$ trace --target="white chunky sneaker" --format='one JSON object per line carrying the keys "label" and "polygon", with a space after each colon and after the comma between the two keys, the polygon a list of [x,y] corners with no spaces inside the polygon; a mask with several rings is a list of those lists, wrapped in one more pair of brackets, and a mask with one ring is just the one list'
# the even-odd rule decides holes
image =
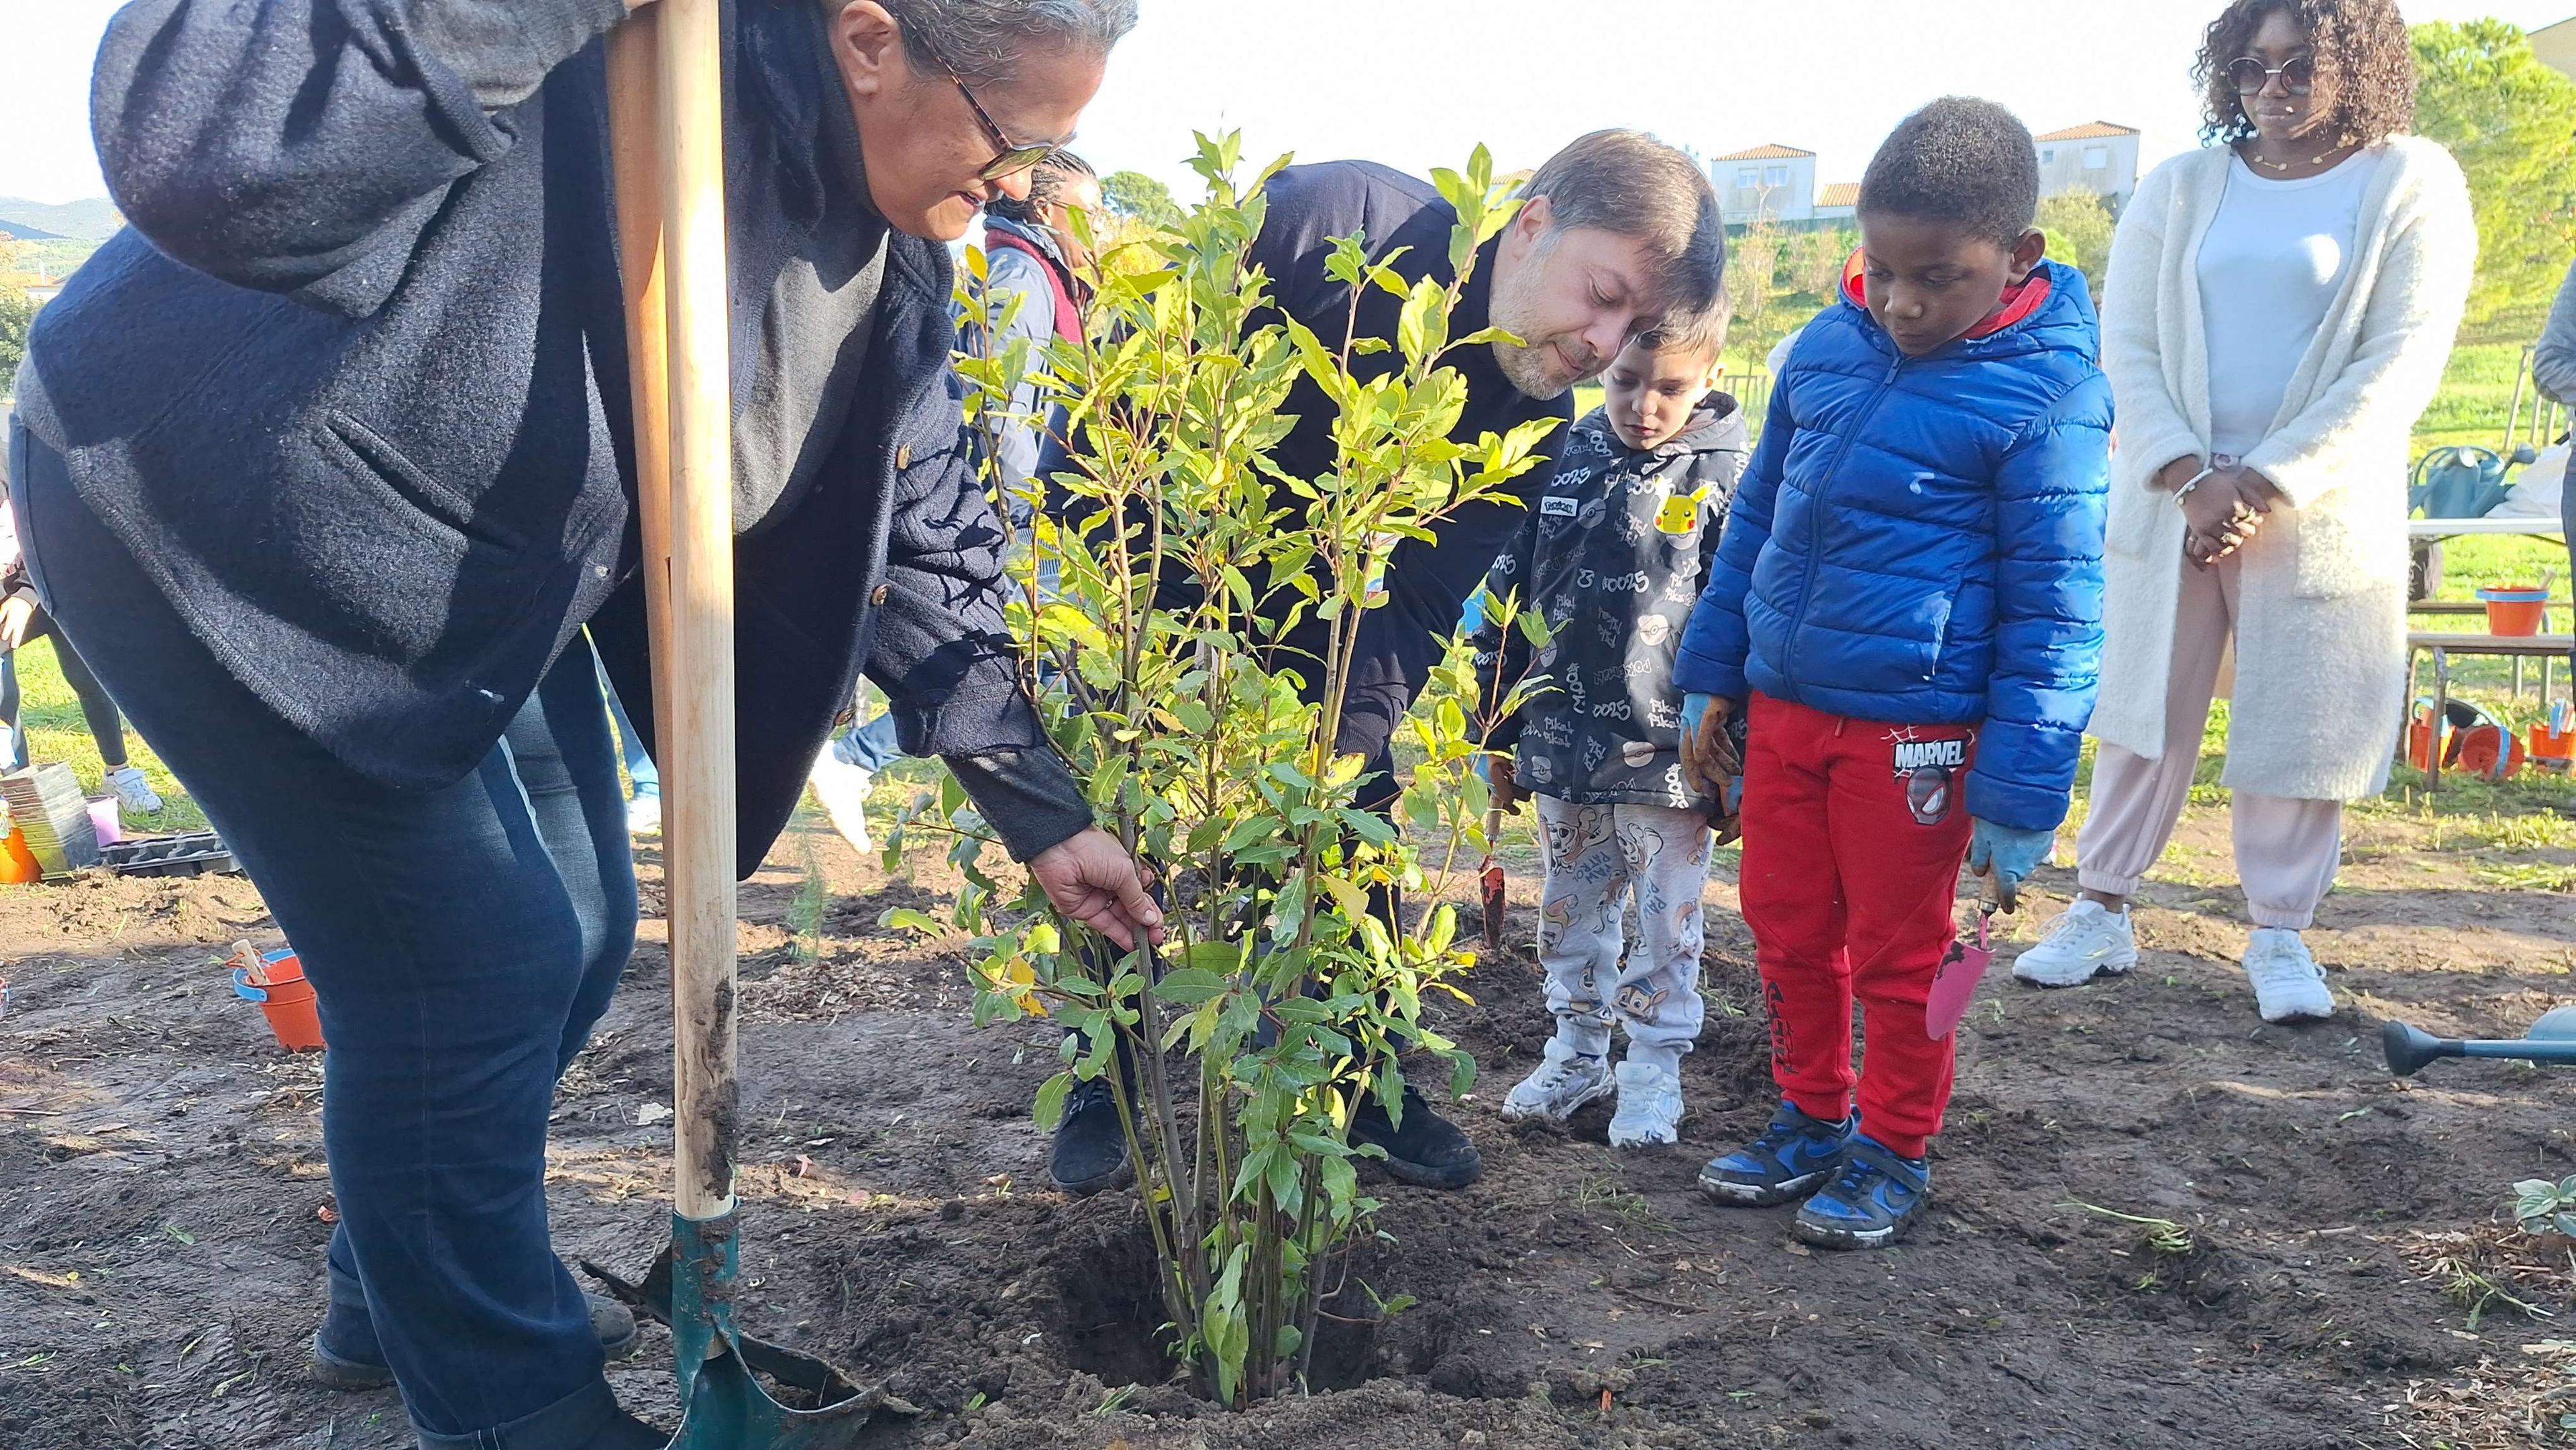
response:
{"label": "white chunky sneaker", "polygon": [[1616,1067],[1617,1107],[1607,1135],[1613,1148],[1633,1149],[1671,1146],[1678,1141],[1678,1123],[1684,1111],[1680,1080],[1675,1072],[1661,1064],[1628,1060]]}
{"label": "white chunky sneaker", "polygon": [[122,811],[140,814],[154,814],[164,809],[164,801],[151,789],[141,769],[130,764],[105,773],[104,784],[117,795]]}
{"label": "white chunky sneaker", "polygon": [[2115,914],[2089,898],[2080,898],[2048,926],[2040,940],[2021,953],[2012,969],[2015,979],[2037,986],[2051,988],[2081,986],[2098,976],[2126,973],[2138,963],[2133,924],[2126,907]]}
{"label": "white chunky sneaker", "polygon": [[2255,990],[2260,1015],[2267,1023],[2325,1020],[2333,1015],[2335,1007],[2322,970],[2312,957],[2298,932],[2283,929],[2255,928],[2242,963]]}
{"label": "white chunky sneaker", "polygon": [[637,795],[628,802],[627,819],[630,835],[639,836],[659,835],[662,824],[662,807],[659,795]]}
{"label": "white chunky sneaker", "polygon": [[835,750],[835,742],[827,741],[818,755],[809,774],[809,782],[836,829],[862,857],[874,851],[865,812],[866,803],[873,784],[873,772],[840,759]]}
{"label": "white chunky sneaker", "polygon": [[1617,1085],[1610,1065],[1603,1056],[1582,1055],[1563,1042],[1551,1039],[1545,1049],[1542,1063],[1507,1095],[1499,1113],[1506,1123],[1542,1119],[1562,1124],[1583,1106],[1615,1091]]}

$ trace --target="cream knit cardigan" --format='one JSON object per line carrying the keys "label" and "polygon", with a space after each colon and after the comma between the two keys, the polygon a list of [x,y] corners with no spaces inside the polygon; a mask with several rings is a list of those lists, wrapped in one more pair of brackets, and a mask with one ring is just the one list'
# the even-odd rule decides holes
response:
{"label": "cream knit cardigan", "polygon": [[[2351,800],[2384,790],[2403,716],[2408,548],[2405,524],[2411,429],[2439,385],[2475,267],[2476,237],[2465,180],[2449,153],[2433,141],[2401,136],[2378,146],[2379,166],[2363,200],[2351,265],[2265,441],[2243,460],[2287,496],[2242,554],[2235,683],[2224,783],[2232,789],[2287,798]],[[2231,152],[2216,146],[2174,158],[2152,171],[2128,205],[2117,230],[2105,287],[2103,362],[2116,396],[2117,436],[2106,550],[2105,649],[2093,735],[2148,759],[2199,741],[2166,741],[2166,701],[2186,532],[2180,507],[2151,480],[2173,458],[2209,453],[2209,368],[2196,256],[2225,192]]]}

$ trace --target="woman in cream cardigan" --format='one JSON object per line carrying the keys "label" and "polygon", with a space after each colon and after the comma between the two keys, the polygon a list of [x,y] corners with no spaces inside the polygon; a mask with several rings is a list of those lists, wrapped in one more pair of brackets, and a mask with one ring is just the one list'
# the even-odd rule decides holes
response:
{"label": "woman in cream cardigan", "polygon": [[2126,903],[2167,843],[2190,788],[2217,674],[2232,635],[2237,662],[2226,764],[2238,869],[2255,927],[2243,961],[2265,1021],[2324,1019],[2335,1004],[2302,938],[2340,863],[2342,803],[2384,789],[2402,716],[2407,568],[2406,489],[2410,429],[2436,390],[2462,311],[2477,249],[2465,180],[2440,145],[2407,135],[2416,86],[2406,28],[2391,0],[2236,0],[2209,29],[2196,73],[2206,86],[2206,147],[2157,167],[2127,206],[2111,255],[2104,311],[2104,364],[2115,391],[2120,428],[2107,545],[2104,666],[2092,732],[2100,741],[2088,817],[2077,839],[2081,897],[2015,965],[2022,980],[2060,987],[2127,970],[2138,958]]}

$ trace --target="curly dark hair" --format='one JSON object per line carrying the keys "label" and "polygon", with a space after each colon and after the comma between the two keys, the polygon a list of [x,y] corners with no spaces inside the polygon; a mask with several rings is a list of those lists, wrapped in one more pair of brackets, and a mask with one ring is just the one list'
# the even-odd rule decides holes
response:
{"label": "curly dark hair", "polygon": [[2231,144],[2256,134],[2225,71],[2228,64],[2245,54],[2264,18],[2276,11],[2287,13],[2310,37],[2320,83],[2335,100],[2332,128],[2339,144],[2371,145],[2411,129],[2418,81],[2409,31],[2394,0],[2234,0],[2208,29],[2192,73],[2203,90],[2204,120],[2200,133],[2204,143]]}
{"label": "curly dark hair", "polygon": [[2008,245],[2031,228],[2040,191],[2035,147],[2028,129],[2005,108],[1986,99],[1952,96],[1933,101],[1902,120],[1877,151],[1864,173],[1856,209],[1861,213],[1947,222],[1964,226],[1979,237]]}

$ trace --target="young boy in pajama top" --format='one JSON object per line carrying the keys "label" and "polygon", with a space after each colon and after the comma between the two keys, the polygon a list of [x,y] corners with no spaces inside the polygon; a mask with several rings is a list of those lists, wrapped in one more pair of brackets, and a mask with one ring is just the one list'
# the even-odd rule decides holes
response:
{"label": "young boy in pajama top", "polygon": [[[1681,699],[1671,683],[1675,648],[1699,590],[1747,452],[1745,421],[1735,399],[1710,387],[1726,325],[1723,311],[1650,332],[1625,348],[1604,377],[1605,403],[1575,425],[1557,450],[1558,469],[1513,547],[1497,559],[1486,586],[1496,601],[1513,597],[1545,618],[1549,643],[1535,651],[1522,631],[1487,621],[1475,641],[1490,701],[1533,673],[1547,683],[1492,735],[1491,782],[1503,806],[1528,795],[1541,823],[1547,869],[1539,947],[1556,1028],[1538,1067],[1505,1098],[1503,1118],[1563,1121],[1584,1104],[1617,1092],[1610,1142],[1622,1148],[1673,1144],[1682,1110],[1678,1065],[1701,1031],[1702,902],[1717,802],[1681,779],[1677,732]],[[1628,1054],[1614,1071],[1608,1058],[1614,1024],[1626,1031]],[[1626,941],[1622,917],[1633,895],[1638,938]]]}

